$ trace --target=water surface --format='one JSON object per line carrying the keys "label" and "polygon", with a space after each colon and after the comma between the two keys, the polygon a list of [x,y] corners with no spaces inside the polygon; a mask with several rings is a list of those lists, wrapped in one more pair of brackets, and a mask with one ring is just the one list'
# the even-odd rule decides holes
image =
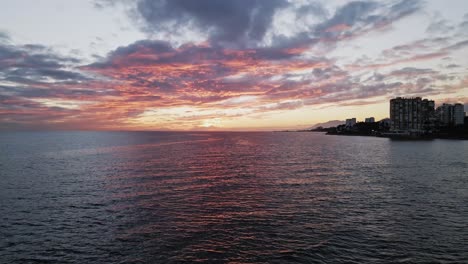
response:
{"label": "water surface", "polygon": [[328,136],[316,133],[178,133],[153,132],[24,132],[0,134],[0,263],[170,263],[193,262],[232,263],[429,263],[468,263],[468,141],[433,140],[416,142],[391,140],[383,138]]}

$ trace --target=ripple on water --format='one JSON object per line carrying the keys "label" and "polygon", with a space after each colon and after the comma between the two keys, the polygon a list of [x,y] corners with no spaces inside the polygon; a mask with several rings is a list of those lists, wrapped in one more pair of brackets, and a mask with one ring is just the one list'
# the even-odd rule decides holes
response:
{"label": "ripple on water", "polygon": [[[59,133],[40,132],[12,135],[0,143],[1,184],[0,189],[0,263],[178,263],[182,262],[241,263],[463,263],[468,262],[467,246],[468,192],[468,144],[464,141],[457,142],[440,140],[424,142],[397,142],[379,138],[353,138],[329,136],[313,133],[245,133],[81,132]],[[440,148],[445,150],[442,157],[439,152]]]}

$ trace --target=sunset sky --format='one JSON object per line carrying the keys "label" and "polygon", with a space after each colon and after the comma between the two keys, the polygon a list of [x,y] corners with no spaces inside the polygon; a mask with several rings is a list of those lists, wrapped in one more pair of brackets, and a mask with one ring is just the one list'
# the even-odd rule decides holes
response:
{"label": "sunset sky", "polygon": [[245,0],[130,0],[126,1],[0,0],[0,130],[84,129],[89,130],[260,130],[305,128],[320,122],[355,117],[359,120],[372,116],[378,119],[389,117],[389,98],[419,96],[435,100],[437,105],[447,101],[468,104],[468,4],[466,0],[329,1]]}

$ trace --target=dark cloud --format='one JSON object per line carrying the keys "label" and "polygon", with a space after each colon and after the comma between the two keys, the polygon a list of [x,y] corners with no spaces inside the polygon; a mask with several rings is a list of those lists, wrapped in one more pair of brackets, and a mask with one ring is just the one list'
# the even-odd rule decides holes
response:
{"label": "dark cloud", "polygon": [[463,17],[462,21],[458,24],[458,27],[461,32],[466,33],[468,32],[468,13],[466,13]]}
{"label": "dark cloud", "polygon": [[[194,45],[190,44],[184,45],[178,48],[174,48],[167,42],[162,41],[142,40],[124,47],[120,47],[108,54],[107,58],[101,61],[89,65],[83,68],[100,69],[126,67],[133,66],[158,65],[182,63],[186,64],[189,63],[202,64],[205,62],[236,60],[255,61],[270,61],[291,59],[300,55],[305,50],[296,49],[265,47],[266,48],[243,49],[228,49],[214,44],[202,45]],[[210,68],[215,69],[217,74],[224,69],[218,64],[212,64]]]}
{"label": "dark cloud", "polygon": [[[387,83],[377,83],[373,84],[357,83],[344,82],[336,85],[340,88],[338,90],[332,89],[331,92],[327,92],[326,95],[314,98],[311,98],[304,101],[305,105],[319,105],[327,103],[338,103],[343,104],[348,101],[359,100],[374,98],[379,96],[391,94],[398,90],[402,87],[403,83],[399,82]],[[331,88],[333,88],[328,85],[324,85],[321,89],[327,91]]]}
{"label": "dark cloud", "polygon": [[463,31],[467,31],[468,29],[468,20],[466,20],[464,21],[459,24],[459,28]]}
{"label": "dark cloud", "polygon": [[0,94],[0,100],[1,104],[0,109],[6,109],[10,110],[19,109],[25,109],[29,108],[32,109],[36,108],[40,108],[42,106],[38,103],[15,95],[4,95]]}
{"label": "dark cloud", "polygon": [[430,69],[424,69],[412,67],[407,67],[397,70],[391,72],[390,75],[397,76],[411,76],[418,75],[416,76],[427,74],[432,74],[436,73],[434,70]]}
{"label": "dark cloud", "polygon": [[460,41],[456,43],[445,48],[443,49],[449,51],[461,49],[468,46],[468,40],[462,40],[464,41]]}
{"label": "dark cloud", "polygon": [[[369,32],[376,31],[384,29],[392,23],[417,12],[423,9],[424,2],[417,0],[399,0],[394,2],[374,1],[357,1],[349,2],[338,8],[332,16],[327,18],[328,15],[321,6],[317,4],[304,6],[305,10],[309,9],[318,14],[323,22],[313,25],[309,25],[306,31],[300,32],[292,36],[285,36],[280,33],[272,36],[272,46],[277,47],[290,47],[309,48],[322,43],[326,49],[331,50],[335,48],[338,42],[355,38]],[[297,18],[303,12],[301,7],[295,10]],[[298,19],[299,24],[304,22]]]}
{"label": "dark cloud", "polygon": [[306,17],[311,15],[315,17],[317,17],[321,19],[326,19],[329,14],[328,12],[320,3],[316,2],[311,2],[304,5],[301,5],[295,12],[298,20],[300,20]]}
{"label": "dark cloud", "polygon": [[16,68],[5,70],[6,78],[5,76],[4,80],[21,84],[25,84],[36,85],[48,82],[52,79],[55,83],[59,82],[69,84],[78,83],[90,79],[80,73],[66,70],[55,69],[51,68]]}
{"label": "dark cloud", "polygon": [[367,81],[369,81],[380,82],[382,81],[387,77],[383,74],[381,74],[377,72],[374,72],[372,76],[367,79]]}
{"label": "dark cloud", "polygon": [[382,51],[382,55],[387,59],[398,59],[407,57],[413,55],[419,54],[425,52],[433,53],[439,50],[443,47],[449,44],[451,39],[447,37],[435,37],[433,38],[428,38],[419,40],[406,44],[402,45],[398,45],[386,50]]}
{"label": "dark cloud", "polygon": [[[114,50],[103,57],[95,56],[96,62],[84,65],[72,55],[62,57],[48,47],[34,44],[12,46],[7,37],[0,36],[0,123],[12,125],[16,121],[21,125],[60,124],[67,127],[122,128],[135,126],[135,118],[145,117],[159,108],[187,106],[211,111],[211,113],[178,118],[164,117],[175,124],[181,121],[194,122],[201,118],[229,117],[222,110],[230,109],[243,110],[248,115],[272,111],[297,109],[309,105],[339,104],[344,105],[357,105],[374,103],[386,97],[400,95],[411,96],[447,93],[456,89],[449,83],[442,88],[433,84],[439,81],[456,81],[459,76],[455,73],[447,74],[428,68],[405,67],[414,62],[445,57],[452,51],[466,47],[467,43],[460,37],[427,38],[386,50],[377,58],[364,57],[352,65],[343,65],[339,58],[332,59],[322,55],[313,58],[312,54],[324,54],[321,49],[331,50],[340,42],[358,37],[370,32],[389,28],[390,24],[422,9],[424,3],[418,0],[360,1],[347,2],[333,11],[328,11],[318,2],[311,1],[307,3],[282,0],[138,0],[125,2],[152,39],[141,40]],[[207,37],[203,42],[174,43],[169,35],[168,41],[153,39],[157,33],[175,35],[193,30]],[[273,21],[278,11],[290,15],[293,22],[306,24],[294,28],[294,34],[273,28],[277,21]],[[100,8],[117,3],[107,0],[98,0],[95,7]],[[436,19],[431,30],[443,31],[444,23]]]}
{"label": "dark cloud", "polygon": [[156,54],[175,51],[169,43],[164,41],[158,40],[140,40],[130,45],[117,48],[116,50],[110,53],[110,56],[126,56],[137,53],[143,49],[149,54]]}
{"label": "dark cloud", "polygon": [[74,88],[70,88],[66,89],[59,87],[49,87],[43,88],[31,86],[8,86],[0,85],[0,94],[17,96],[18,98],[33,99],[47,99],[47,98],[79,100],[80,99],[94,99],[98,96],[103,95],[119,95],[114,92],[110,91],[105,93],[96,89]]}
{"label": "dark cloud", "polygon": [[76,80],[80,81],[81,80],[87,80],[88,78],[77,72],[68,71],[64,70],[56,69],[38,69],[37,72],[40,75],[49,77],[59,81],[66,80]]}
{"label": "dark cloud", "polygon": [[446,57],[449,53],[446,51],[438,51],[434,52],[421,54],[414,54],[408,53],[406,57],[398,59],[393,60],[367,61],[363,61],[359,60],[354,64],[348,65],[349,68],[354,69],[374,69],[383,68],[396,65],[414,62],[429,60]]}
{"label": "dark cloud", "polygon": [[422,77],[424,78],[419,78],[416,80],[416,84],[420,87],[423,87],[431,84],[432,82],[433,84],[433,80],[432,78]]}
{"label": "dark cloud", "polygon": [[[86,71],[95,72],[109,77],[121,84],[121,92],[128,95],[135,95],[139,93],[145,93],[159,96],[163,99],[154,103],[158,105],[197,105],[218,102],[245,94],[251,94],[268,95],[268,100],[283,99],[288,96],[297,98],[308,93],[301,91],[293,91],[311,82],[327,81],[345,73],[335,66],[331,66],[329,61],[324,58],[300,58],[301,49],[264,48],[246,49],[231,49],[209,44],[193,45],[184,45],[178,48],[171,48],[167,43],[146,41],[139,41],[128,46],[119,48],[109,54],[107,59],[81,68]],[[309,78],[304,79],[304,74],[293,74],[297,71],[313,71]],[[299,78],[303,79],[302,83],[290,82],[284,78]],[[283,76],[275,82],[269,78]]]}
{"label": "dark cloud", "polygon": [[68,64],[76,64],[80,62],[77,58],[65,57],[61,56],[49,51],[45,46],[39,45],[12,45],[0,44],[0,69],[9,68],[19,68],[23,67],[36,68],[58,68],[63,67]]}
{"label": "dark cloud", "polygon": [[[129,101],[134,102],[146,102],[144,101],[152,102],[157,101],[162,99],[162,97],[160,96],[152,95],[148,95],[146,96],[134,96],[129,98]],[[144,112],[142,110],[138,110],[138,113]]]}
{"label": "dark cloud", "polygon": [[400,0],[391,6],[389,14],[390,14],[390,18],[400,18],[405,16],[410,15],[422,9],[424,2],[421,0]]}
{"label": "dark cloud", "polygon": [[258,41],[262,39],[271,23],[273,15],[278,8],[285,6],[287,2],[283,0],[199,0],[195,1],[187,0],[139,0],[135,10],[139,17],[145,22],[146,30],[156,32],[176,27],[185,27],[194,26],[205,32],[209,32],[211,40],[233,42],[238,42],[248,40]]}
{"label": "dark cloud", "polygon": [[439,20],[434,21],[427,27],[426,32],[427,32],[431,34],[444,34],[448,33],[454,29],[455,29],[455,27],[451,25],[450,25],[448,21],[444,19],[441,19]]}
{"label": "dark cloud", "polygon": [[418,0],[401,0],[389,6],[383,2],[365,1],[356,1],[350,2],[339,8],[331,18],[316,27],[316,34],[324,38],[337,40],[355,36],[367,31],[378,29],[406,16],[414,13],[423,7],[423,3]]}
{"label": "dark cloud", "polygon": [[1,129],[34,129],[52,127],[57,128],[67,126],[71,119],[77,118],[80,123],[84,127],[92,121],[85,118],[87,114],[82,111],[80,101],[94,101],[103,96],[117,96],[116,90],[108,84],[96,81],[95,76],[88,76],[75,68],[81,60],[71,57],[62,56],[45,46],[32,44],[24,45],[14,45],[10,43],[2,43],[0,47],[0,119]]}
{"label": "dark cloud", "polygon": [[354,26],[360,23],[373,23],[378,17],[371,15],[371,12],[375,10],[379,6],[377,3],[373,2],[355,1],[357,2],[351,2],[338,9],[332,18],[317,27],[317,30],[320,31],[325,32],[337,26],[342,25],[350,27]]}
{"label": "dark cloud", "polygon": [[313,80],[316,81],[321,81],[325,80],[338,76],[347,75],[347,72],[346,72],[337,66],[335,65],[330,67],[324,68],[317,68],[312,71],[312,74],[314,78]]}
{"label": "dark cloud", "polygon": [[75,115],[79,114],[81,110],[75,109],[70,109],[54,106],[49,107],[37,102],[15,95],[2,95],[0,89],[0,130],[13,130],[24,129],[29,130],[50,128],[51,125],[60,129],[60,123],[53,122],[55,121]]}
{"label": "dark cloud", "polygon": [[12,45],[0,44],[0,69],[4,74],[0,76],[0,80],[5,80],[22,84],[37,84],[43,82],[58,81],[77,82],[89,79],[82,74],[68,69],[72,65],[78,64],[80,60],[70,57],[66,57],[58,55],[46,47],[41,45]]}
{"label": "dark cloud", "polygon": [[[138,93],[157,96],[156,100],[142,100],[159,106],[222,104],[226,100],[244,95],[253,95],[261,99],[261,103],[270,103],[275,105],[272,109],[293,109],[301,107],[301,101],[305,104],[319,104],[373,98],[384,95],[397,94],[400,89],[412,95],[419,94],[435,94],[442,91],[430,86],[438,73],[431,69],[405,67],[386,74],[375,73],[366,79],[355,78],[347,71],[335,65],[326,58],[303,59],[299,55],[308,49],[267,47],[269,48],[231,49],[207,43],[196,45],[190,44],[175,48],[165,42],[155,41],[139,41],[111,52],[104,61],[83,67],[86,70],[106,75],[124,84],[121,92],[132,96],[130,101],[139,101]],[[440,53],[418,55],[396,61],[370,66],[379,67],[440,56]],[[407,48],[396,47],[397,50],[403,50]],[[306,68],[307,74],[301,71]]]}
{"label": "dark cloud", "polygon": [[[356,1],[350,2],[338,8],[330,18],[327,10],[318,2],[311,1],[299,4],[284,0],[200,0],[196,1],[188,0],[139,0],[131,2],[123,1],[131,11],[131,17],[144,25],[144,31],[151,34],[159,33],[171,35],[184,34],[193,31],[206,35],[208,42],[229,47],[254,47],[263,46],[267,31],[271,33],[270,47],[304,48],[322,42],[334,42],[358,36],[363,33],[381,28],[417,11],[423,7],[423,2],[419,0],[401,0],[388,2],[374,1]],[[297,23],[301,23],[305,31],[299,32],[291,36],[286,36],[272,28],[274,16],[278,10],[287,10],[293,13]],[[117,5],[114,1],[100,0],[96,2],[97,8]],[[306,24],[311,22],[307,18],[313,16],[325,22],[317,24]]]}

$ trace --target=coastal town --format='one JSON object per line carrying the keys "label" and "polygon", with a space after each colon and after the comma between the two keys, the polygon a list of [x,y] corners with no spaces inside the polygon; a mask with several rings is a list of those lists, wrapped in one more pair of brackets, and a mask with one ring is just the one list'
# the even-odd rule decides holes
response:
{"label": "coastal town", "polygon": [[443,138],[468,139],[468,118],[464,109],[464,105],[459,103],[452,104],[444,103],[436,108],[434,100],[422,99],[421,97],[407,98],[398,97],[390,100],[389,104],[390,112],[390,118],[385,118],[377,122],[374,117],[365,118],[362,122],[358,122],[356,118],[350,118],[345,120],[343,124],[333,127],[319,127],[309,130],[316,132],[326,132],[331,135],[349,135],[372,136],[387,137],[399,139],[424,139]]}

